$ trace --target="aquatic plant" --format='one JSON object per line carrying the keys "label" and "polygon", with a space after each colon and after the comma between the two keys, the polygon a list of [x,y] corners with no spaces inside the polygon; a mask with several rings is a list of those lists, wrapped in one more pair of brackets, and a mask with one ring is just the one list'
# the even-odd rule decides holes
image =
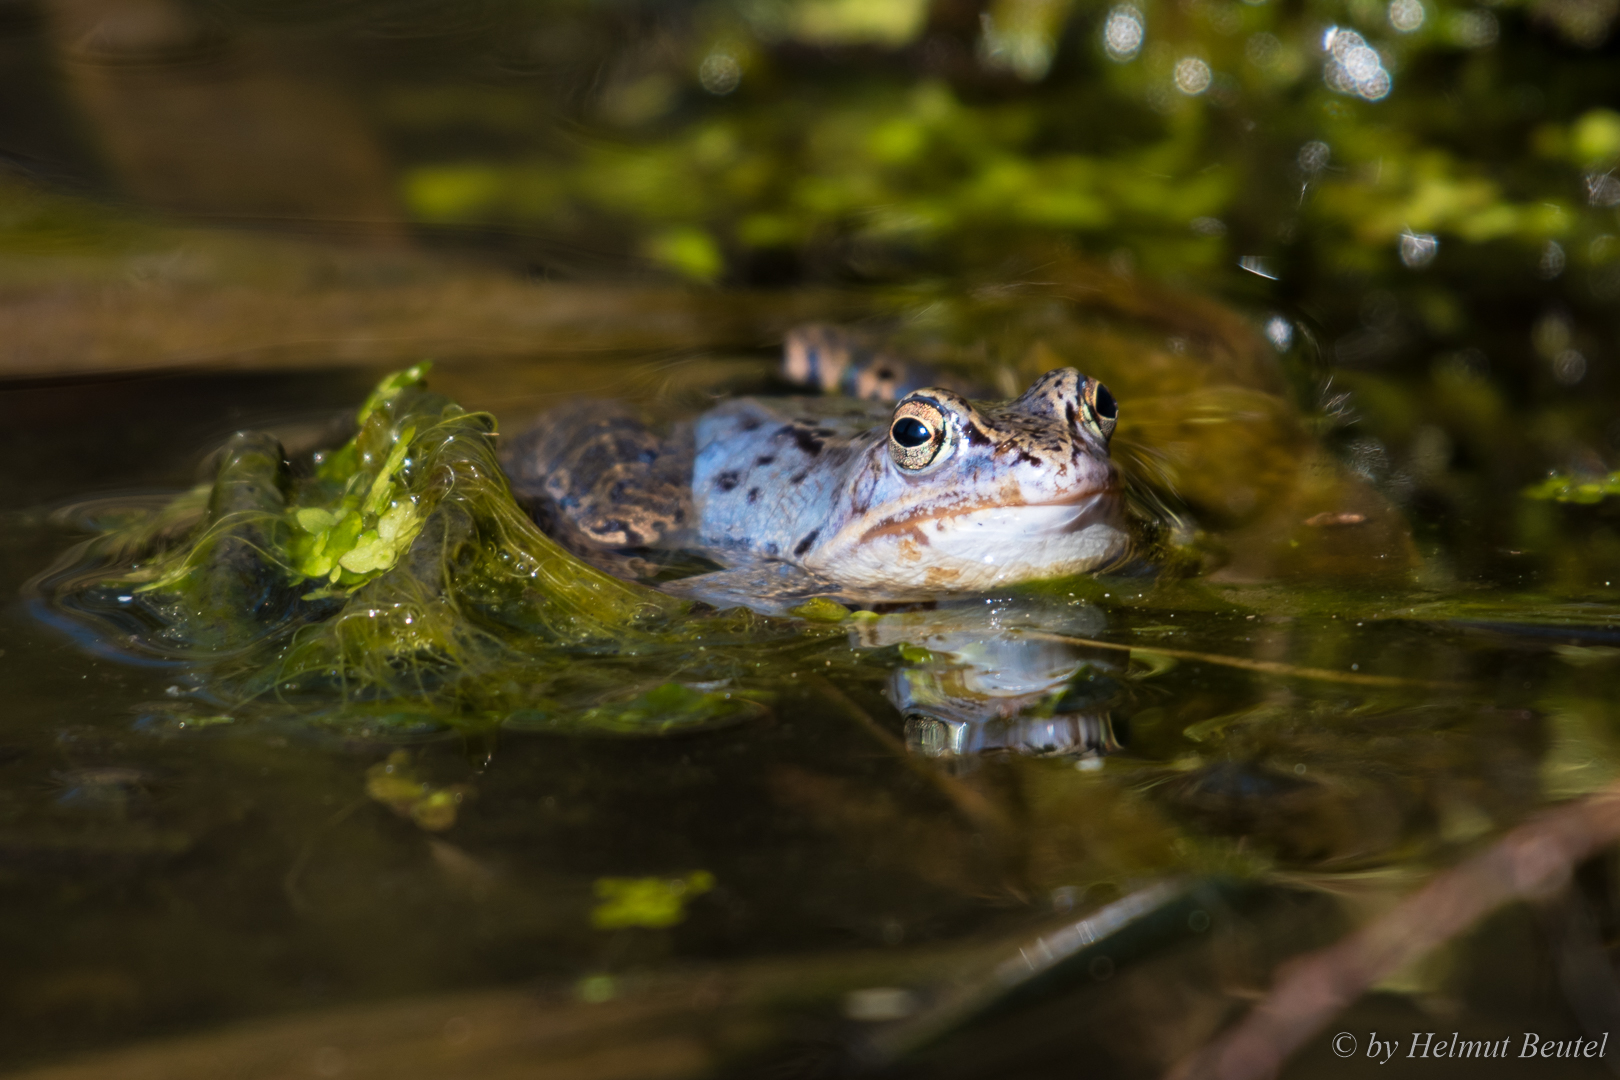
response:
{"label": "aquatic plant", "polygon": [[[496,457],[494,420],[425,389],[426,364],[384,378],[357,412],[351,439],[289,466],[276,439],[263,433],[239,432],[220,450],[214,481],[145,514],[119,518],[90,548],[101,569],[60,601],[136,628],[134,648],[190,661],[200,687],[240,712],[294,709],[348,727],[514,726],[633,733],[724,722],[758,714],[760,698],[726,684],[740,662],[721,653],[695,664],[688,655],[705,629],[721,642],[754,626],[743,615],[697,624],[675,621],[686,605],[658,591],[610,576],[571,555],[542,533],[514,499]],[[696,688],[675,678],[687,667],[706,672]],[[598,662],[580,666],[571,660],[585,653]]]}

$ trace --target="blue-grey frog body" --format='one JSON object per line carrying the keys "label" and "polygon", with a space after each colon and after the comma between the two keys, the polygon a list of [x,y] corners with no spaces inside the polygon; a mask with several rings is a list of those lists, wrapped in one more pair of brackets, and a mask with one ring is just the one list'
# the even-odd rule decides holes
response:
{"label": "blue-grey frog body", "polygon": [[[517,492],[544,501],[543,520],[572,535],[577,549],[692,549],[728,569],[679,582],[677,590],[712,601],[768,608],[811,594],[898,601],[988,590],[1027,580],[1095,571],[1122,561],[1128,548],[1117,470],[1107,454],[1118,408],[1106,388],[1070,367],[1047,372],[1016,400],[994,403],[973,400],[944,385],[915,387],[892,403],[842,397],[737,399],[720,404],[662,441],[637,426],[625,411],[581,406],[543,421],[507,455]],[[805,367],[805,334],[789,338],[787,371]],[[874,378],[863,368],[868,384],[893,390],[897,380]],[[828,335],[818,327],[811,348]]]}

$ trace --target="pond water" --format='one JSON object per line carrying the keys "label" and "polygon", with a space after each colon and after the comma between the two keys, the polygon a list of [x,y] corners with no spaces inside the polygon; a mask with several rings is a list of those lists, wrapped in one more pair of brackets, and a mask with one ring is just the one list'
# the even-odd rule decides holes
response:
{"label": "pond water", "polygon": [[[38,575],[115,511],[185,487],[231,429],[271,429],[293,447],[331,439],[376,372],[336,375],[173,375],[7,388],[6,566],[17,601],[6,607],[5,835],[10,1063],[275,1016],[287,1076],[341,1066],[366,1075],[402,1046],[481,1070],[498,1061],[639,1076],[849,1064],[938,1076],[1067,1073],[1080,1053],[1122,1075],[1149,1074],[1193,1048],[1266,983],[1276,958],[1331,939],[1547,802],[1603,787],[1612,773],[1613,610],[1601,591],[1557,600],[1505,587],[1418,588],[1409,573],[1233,581],[1230,575],[1105,577],[879,616],[737,621],[734,616],[678,614],[660,642],[565,644],[569,667],[502,717],[355,708],[333,689],[290,701],[250,700],[221,671],[87,617],[72,574]],[[1364,1001],[1345,1028],[1466,1028],[1472,1038],[1576,1037],[1585,1022],[1554,932],[1574,917],[1506,913]],[[1125,901],[1149,913],[1033,981],[997,991],[993,971],[1041,935]],[[517,394],[509,362],[465,362],[443,373],[469,403],[502,402],[519,416],[568,392],[532,374]],[[677,700],[610,720],[589,709],[659,685],[727,687],[759,703],[744,713],[705,713]],[[687,360],[695,383],[758,380],[768,360]],[[670,366],[618,361],[623,385],[678,402]],[[1588,867],[1589,923],[1610,910],[1607,862]],[[208,1052],[251,1059],[262,1035],[235,1034]],[[581,1030],[540,1039],[526,1010]],[[1313,1044],[1294,1066],[1311,1074],[1337,1059]],[[377,1004],[434,1012],[433,1033]],[[155,1050],[161,1069],[183,1069],[184,1042]]]}
{"label": "pond water", "polygon": [[[1065,0],[343,5],[341,10],[170,0],[0,2],[0,596],[0,1072],[29,1077],[939,1077],[1360,1075],[1599,1075],[1619,1062],[1620,823],[1620,535],[1617,531],[1620,89],[1610,3],[1078,4]],[[1072,363],[1112,388],[1141,557],[1127,570],[920,604],[812,604],[771,615],[717,609],[604,576],[533,531],[500,482],[488,428],[509,439],[544,409],[607,396],[666,426],[739,394],[778,393],[782,335],[807,319],[849,323],[942,370],[1012,395],[1046,369]],[[421,510],[344,540],[376,554],[327,578],[349,474]],[[205,497],[260,498],[273,437],[291,510],[248,505],[248,531],[206,533]],[[413,542],[470,521],[455,568],[411,563]],[[407,386],[399,371],[431,358],[426,399]]]}

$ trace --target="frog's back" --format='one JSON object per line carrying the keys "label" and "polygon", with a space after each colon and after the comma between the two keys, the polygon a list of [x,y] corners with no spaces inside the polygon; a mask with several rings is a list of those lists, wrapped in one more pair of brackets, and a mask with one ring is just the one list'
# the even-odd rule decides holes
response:
{"label": "frog's back", "polygon": [[724,403],[704,415],[696,425],[692,493],[700,543],[720,555],[748,553],[773,558],[798,558],[844,523],[838,518],[839,493],[848,488],[851,470],[861,467],[872,446],[882,441],[889,408],[881,403],[839,398],[786,398],[769,400],[740,399]]}

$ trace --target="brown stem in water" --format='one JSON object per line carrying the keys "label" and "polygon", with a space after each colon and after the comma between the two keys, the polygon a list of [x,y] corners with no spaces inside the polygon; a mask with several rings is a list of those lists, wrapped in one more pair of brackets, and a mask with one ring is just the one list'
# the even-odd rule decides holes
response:
{"label": "brown stem in water", "polygon": [[1460,934],[1490,912],[1510,902],[1546,897],[1567,883],[1574,866],[1620,840],[1620,782],[1600,792],[1553,809],[1510,831],[1485,851],[1438,876],[1381,917],[1332,946],[1282,964],[1268,996],[1231,1029],[1171,1069],[1165,1080],[1257,1080],[1274,1076],[1287,1058],[1373,985]]}
{"label": "brown stem in water", "polygon": [[904,743],[881,725],[861,706],[825,678],[812,674],[802,681],[858,722],[871,736],[943,795],[973,827],[1001,834],[1011,833],[1012,823],[1005,812],[979,791],[942,771],[908,751]]}
{"label": "brown stem in water", "polygon": [[1025,636],[1111,650],[1161,655],[1179,659],[1236,668],[1281,676],[1371,686],[1400,686],[1439,689],[1462,689],[1465,684],[1424,680],[1404,677],[1366,674],[1292,665],[1279,662],[1258,660],[1153,646],[1130,645],[1053,633],[1027,632]]}
{"label": "brown stem in water", "polygon": [[363,795],[331,814],[315,831],[304,844],[283,878],[282,884],[283,892],[293,910],[301,915],[308,914],[312,909],[300,887],[301,879],[319,841],[326,833],[340,824],[370,800]]}

